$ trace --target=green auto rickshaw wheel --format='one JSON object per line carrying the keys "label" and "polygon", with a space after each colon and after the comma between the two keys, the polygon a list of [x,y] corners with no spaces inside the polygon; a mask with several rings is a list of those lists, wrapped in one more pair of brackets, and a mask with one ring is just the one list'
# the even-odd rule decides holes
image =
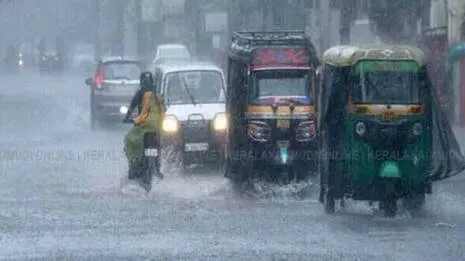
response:
{"label": "green auto rickshaw wheel", "polygon": [[417,211],[422,209],[425,203],[426,195],[423,193],[419,194],[415,193],[417,194],[413,194],[409,195],[402,199],[403,204],[406,209],[410,211]]}
{"label": "green auto rickshaw wheel", "polygon": [[388,199],[383,201],[382,204],[382,206],[384,210],[384,216],[387,217],[395,217],[397,212],[397,200],[393,198],[392,199]]}
{"label": "green auto rickshaw wheel", "polygon": [[393,180],[386,180],[385,183],[385,192],[384,199],[380,204],[380,209],[384,209],[384,216],[387,217],[395,217],[395,216],[397,212],[397,199],[395,196],[395,185]]}
{"label": "green auto rickshaw wheel", "polygon": [[335,212],[335,201],[334,197],[328,194],[326,194],[324,202],[324,208],[326,213],[329,214],[334,214]]}

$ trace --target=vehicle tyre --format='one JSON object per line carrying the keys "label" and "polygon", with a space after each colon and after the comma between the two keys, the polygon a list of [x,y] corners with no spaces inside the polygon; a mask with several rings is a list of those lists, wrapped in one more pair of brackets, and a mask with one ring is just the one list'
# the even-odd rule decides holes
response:
{"label": "vehicle tyre", "polygon": [[424,193],[420,194],[416,194],[408,195],[407,197],[403,198],[403,204],[407,210],[413,211],[417,211],[422,209],[425,203],[425,201],[426,197]]}
{"label": "vehicle tyre", "polygon": [[385,218],[386,217],[395,217],[397,212],[397,200],[394,198],[390,199],[388,199],[383,201],[384,211]]}
{"label": "vehicle tyre", "polygon": [[385,217],[395,217],[395,216],[397,212],[397,199],[395,196],[395,185],[393,181],[394,180],[389,180],[389,179],[385,181],[385,198],[381,203],[382,206],[384,210],[384,213]]}
{"label": "vehicle tyre", "polygon": [[326,193],[324,205],[325,211],[328,214],[334,214],[335,212],[335,200],[332,196],[327,193]]}
{"label": "vehicle tyre", "polygon": [[145,169],[141,174],[141,183],[144,188],[147,192],[150,192],[152,187],[152,182],[153,176],[157,170],[156,167],[155,159],[149,158],[146,159],[147,162],[146,163],[147,165]]}
{"label": "vehicle tyre", "polygon": [[98,127],[98,120],[96,114],[95,108],[94,99],[93,95],[91,93],[90,100],[90,120],[91,130],[96,131]]}

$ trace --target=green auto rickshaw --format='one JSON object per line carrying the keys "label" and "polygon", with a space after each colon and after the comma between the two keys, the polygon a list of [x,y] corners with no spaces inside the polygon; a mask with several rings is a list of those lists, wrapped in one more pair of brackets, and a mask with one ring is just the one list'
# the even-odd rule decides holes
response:
{"label": "green auto rickshaw", "polygon": [[[430,175],[432,166],[430,160],[433,155],[433,137],[434,121],[443,120],[434,113],[436,98],[428,77],[426,56],[420,49],[409,46],[397,46],[379,45],[366,47],[344,46],[333,47],[324,52],[322,70],[319,102],[320,142],[321,149],[320,166],[321,181],[320,202],[324,204],[327,213],[335,213],[335,200],[350,198],[357,200],[378,201],[386,216],[396,216],[398,198],[402,199],[407,207],[419,209],[425,201],[425,194],[431,193],[433,179]],[[441,155],[446,155],[442,162],[446,162],[451,146],[446,146],[439,141],[442,145]],[[463,169],[463,159],[459,148],[457,153],[460,163],[459,168]],[[452,174],[448,169],[444,171],[442,178]],[[455,139],[448,143],[458,146]]]}

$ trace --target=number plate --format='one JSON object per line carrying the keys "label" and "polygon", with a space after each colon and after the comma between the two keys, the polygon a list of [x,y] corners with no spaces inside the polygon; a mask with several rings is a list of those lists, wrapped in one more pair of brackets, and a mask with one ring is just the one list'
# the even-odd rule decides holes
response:
{"label": "number plate", "polygon": [[277,127],[281,129],[289,129],[290,125],[290,120],[285,120],[279,119],[281,120],[277,120]]}
{"label": "number plate", "polygon": [[209,144],[207,143],[187,143],[189,144],[185,144],[185,150],[186,152],[193,151],[207,151],[209,147]]}
{"label": "number plate", "polygon": [[148,148],[144,150],[144,155],[150,157],[157,157],[158,155],[158,149],[150,148]]}
{"label": "number plate", "polygon": [[291,142],[284,140],[280,140],[282,141],[277,141],[277,146],[280,148],[287,148],[289,147],[289,143]]}

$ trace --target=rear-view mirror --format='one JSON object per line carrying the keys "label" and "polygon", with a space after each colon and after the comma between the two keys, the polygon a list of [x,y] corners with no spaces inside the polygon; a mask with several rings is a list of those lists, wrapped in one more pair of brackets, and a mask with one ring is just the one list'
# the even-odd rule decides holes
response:
{"label": "rear-view mirror", "polygon": [[85,84],[88,86],[91,86],[93,83],[92,78],[88,78],[85,80]]}

